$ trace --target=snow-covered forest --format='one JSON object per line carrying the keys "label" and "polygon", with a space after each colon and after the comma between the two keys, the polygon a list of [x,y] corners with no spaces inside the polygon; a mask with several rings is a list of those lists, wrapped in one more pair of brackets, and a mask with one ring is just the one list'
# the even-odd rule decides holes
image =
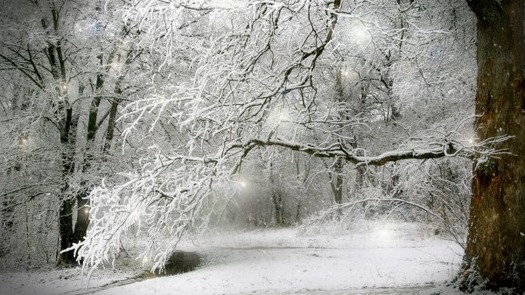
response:
{"label": "snow-covered forest", "polygon": [[[348,294],[372,293],[413,294],[452,283],[448,288],[433,293],[502,291],[519,294],[525,291],[525,129],[525,71],[524,2],[519,0],[258,0],[3,0],[0,21],[0,160],[0,280],[8,292],[30,292],[34,289],[14,288],[18,281],[45,285],[66,277],[76,279],[45,292],[79,294],[88,290],[84,280],[93,279],[95,291],[129,295],[135,283],[142,283],[139,294],[161,294],[154,290],[176,284],[180,294],[276,294]],[[167,281],[167,277],[141,282],[148,277],[170,271],[178,254],[194,262],[195,272]],[[250,280],[250,264],[255,278],[275,270],[266,283]],[[105,283],[120,280],[130,288],[118,291]],[[217,276],[208,287],[195,287],[201,279]],[[229,286],[226,274],[242,276]],[[291,284],[276,281],[292,272]],[[323,277],[332,266],[336,276]]]}

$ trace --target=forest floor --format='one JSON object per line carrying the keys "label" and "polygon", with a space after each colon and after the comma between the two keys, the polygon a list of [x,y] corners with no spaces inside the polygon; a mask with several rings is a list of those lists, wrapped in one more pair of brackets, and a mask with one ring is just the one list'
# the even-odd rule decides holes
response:
{"label": "forest floor", "polygon": [[211,231],[199,237],[180,243],[181,250],[196,252],[203,256],[203,262],[196,270],[182,274],[145,279],[136,277],[147,268],[137,263],[124,266],[120,264],[116,269],[95,270],[89,281],[82,277],[80,268],[37,270],[26,272],[0,272],[0,294],[71,294],[128,295],[141,294],[317,294],[459,294],[454,288],[445,286],[459,271],[463,250],[457,243],[441,235],[435,235],[430,226],[413,223],[365,222],[348,229],[332,227],[323,228],[318,227],[316,231],[304,232],[297,228],[233,231]]}

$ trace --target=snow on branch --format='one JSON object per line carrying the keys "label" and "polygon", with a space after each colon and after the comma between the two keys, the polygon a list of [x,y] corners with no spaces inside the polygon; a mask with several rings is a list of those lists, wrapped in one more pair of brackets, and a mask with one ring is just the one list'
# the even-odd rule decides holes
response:
{"label": "snow on branch", "polygon": [[434,143],[426,147],[399,150],[389,151],[376,156],[359,156],[356,149],[349,150],[339,143],[335,143],[329,146],[325,147],[311,145],[281,140],[268,140],[252,139],[242,144],[234,144],[229,148],[241,148],[248,151],[258,146],[276,146],[304,153],[321,158],[330,158],[341,157],[346,161],[358,165],[364,165],[381,166],[387,163],[396,161],[413,159],[417,160],[432,159],[450,156],[458,156],[471,159],[474,152],[471,150],[456,146],[450,142]]}
{"label": "snow on branch", "polygon": [[[380,203],[385,202],[396,203],[399,205],[394,207],[394,209],[401,205],[405,205],[413,207],[419,210],[423,211],[439,220],[443,220],[443,217],[439,215],[434,212],[429,208],[423,205],[403,199],[391,197],[386,197],[384,198],[367,198],[359,200],[343,203],[339,205],[335,205],[325,210],[319,212],[304,223],[302,227],[308,231],[308,228],[317,223],[319,223],[332,217],[338,212],[342,209],[349,210],[367,203]],[[389,214],[390,214],[394,211],[392,210]],[[389,216],[387,215],[385,218]]]}
{"label": "snow on branch", "polygon": [[308,154],[314,157],[323,158],[341,158],[350,163],[357,165],[362,165],[381,166],[391,162],[406,160],[419,160],[434,159],[446,157],[459,157],[473,160],[477,159],[494,158],[504,154],[508,154],[508,150],[496,148],[498,145],[512,138],[511,136],[498,136],[468,146],[456,140],[444,138],[430,142],[426,145],[405,149],[387,151],[375,156],[361,156],[363,149],[349,149],[339,143],[335,143],[326,147],[277,139],[271,140],[251,139],[243,143],[233,143],[226,149],[230,151],[241,149],[242,153],[239,163],[232,173],[236,173],[243,159],[248,155],[250,151],[258,147],[265,147],[274,146],[288,149],[299,152]]}
{"label": "snow on branch", "polygon": [[90,201],[90,226],[84,240],[76,244],[68,250],[74,250],[78,261],[83,261],[83,267],[89,274],[98,267],[113,263],[121,249],[123,239],[132,237],[147,241],[145,246],[137,258],[154,262],[151,270],[162,269],[166,260],[175,249],[183,234],[198,222],[198,215],[205,203],[217,175],[215,162],[203,158],[191,157],[178,157],[166,158],[158,153],[154,159],[144,160],[140,171],[136,173],[123,175],[128,180],[118,185],[112,186],[107,186],[103,183],[92,191],[89,197]]}
{"label": "snow on branch", "polygon": [[[154,71],[167,75],[155,74],[148,85],[151,91],[141,99],[128,104],[122,111],[121,121],[126,126],[123,132],[124,139],[144,126],[152,132],[161,120],[167,120],[178,130],[182,144],[176,147],[172,142],[166,142],[165,146],[173,147],[172,154],[159,153],[154,157],[142,159],[136,172],[124,175],[126,179],[116,185],[103,185],[93,190],[90,196],[90,208],[91,224],[85,240],[72,247],[89,270],[113,261],[119,251],[124,237],[136,235],[147,240],[147,244],[140,257],[155,261],[153,268],[161,268],[168,255],[174,250],[183,233],[196,224],[216,185],[227,182],[232,175],[238,173],[242,162],[252,150],[263,147],[278,147],[321,158],[342,158],[350,164],[379,166],[399,160],[421,160],[448,157],[461,157],[470,159],[495,156],[507,152],[496,147],[509,137],[500,137],[468,146],[446,134],[418,141],[416,145],[375,155],[367,155],[362,148],[350,148],[337,140],[352,135],[347,126],[359,121],[350,117],[332,124],[328,99],[317,101],[315,70],[322,67],[322,54],[330,51],[341,1],[309,1],[293,2],[256,1],[240,10],[246,14],[195,13],[195,11],[210,10],[205,1],[200,1],[203,5],[189,7],[186,1],[143,1],[141,9],[131,10],[125,16],[137,22],[145,33],[153,36],[148,48],[153,52],[165,52],[166,60],[160,60]],[[145,20],[154,20],[160,15],[182,16],[170,19],[165,27]],[[298,118],[283,120],[273,113],[286,113],[286,109],[295,111]],[[194,23],[192,30],[172,29]],[[171,76],[171,72],[183,74]],[[214,26],[221,29],[208,30]],[[291,140],[282,139],[281,135]]]}

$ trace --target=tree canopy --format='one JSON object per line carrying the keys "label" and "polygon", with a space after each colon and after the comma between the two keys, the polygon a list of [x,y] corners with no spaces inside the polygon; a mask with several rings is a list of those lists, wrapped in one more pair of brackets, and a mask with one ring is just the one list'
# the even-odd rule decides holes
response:
{"label": "tree canopy", "polygon": [[[8,91],[0,98],[4,138],[0,147],[4,152],[2,194],[2,234],[17,242],[13,229],[24,224],[22,216],[56,222],[61,253],[59,262],[81,261],[90,271],[116,258],[126,238],[138,237],[147,241],[139,258],[154,258],[153,269],[161,268],[184,234],[224,219],[243,219],[245,223],[283,225],[302,222],[305,215],[322,217],[327,212],[337,220],[357,203],[374,203],[375,210],[362,209],[363,214],[395,212],[407,219],[400,206],[412,206],[440,220],[461,243],[470,218],[464,273],[458,277],[467,291],[488,278],[488,286],[524,289],[523,272],[523,248],[523,192],[518,182],[523,179],[521,122],[523,109],[523,3],[518,0],[495,1],[414,0],[284,0],[266,1],[220,0],[31,1],[11,1],[4,12],[0,56],[0,82]],[[23,213],[22,209],[44,203],[50,214]],[[510,244],[488,256],[483,245],[495,248]],[[42,228],[26,226],[27,241],[31,233]],[[25,187],[11,181],[18,178],[28,179]],[[273,212],[270,220],[262,212]]]}

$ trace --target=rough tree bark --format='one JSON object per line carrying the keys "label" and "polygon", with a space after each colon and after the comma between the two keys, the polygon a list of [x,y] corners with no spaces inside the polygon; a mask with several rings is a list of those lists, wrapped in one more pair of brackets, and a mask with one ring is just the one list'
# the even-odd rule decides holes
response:
{"label": "rough tree bark", "polygon": [[468,4],[477,17],[477,56],[478,64],[477,91],[475,100],[477,117],[474,124],[477,140],[481,141],[488,138],[505,134],[512,135],[512,139],[502,144],[502,147],[508,149],[509,153],[498,158],[477,158],[474,162],[473,171],[471,211],[462,287],[469,291],[475,285],[485,281],[490,289],[505,287],[515,288],[516,293],[525,292],[525,143],[525,83],[523,77],[525,54],[524,29],[524,0],[467,0]]}

